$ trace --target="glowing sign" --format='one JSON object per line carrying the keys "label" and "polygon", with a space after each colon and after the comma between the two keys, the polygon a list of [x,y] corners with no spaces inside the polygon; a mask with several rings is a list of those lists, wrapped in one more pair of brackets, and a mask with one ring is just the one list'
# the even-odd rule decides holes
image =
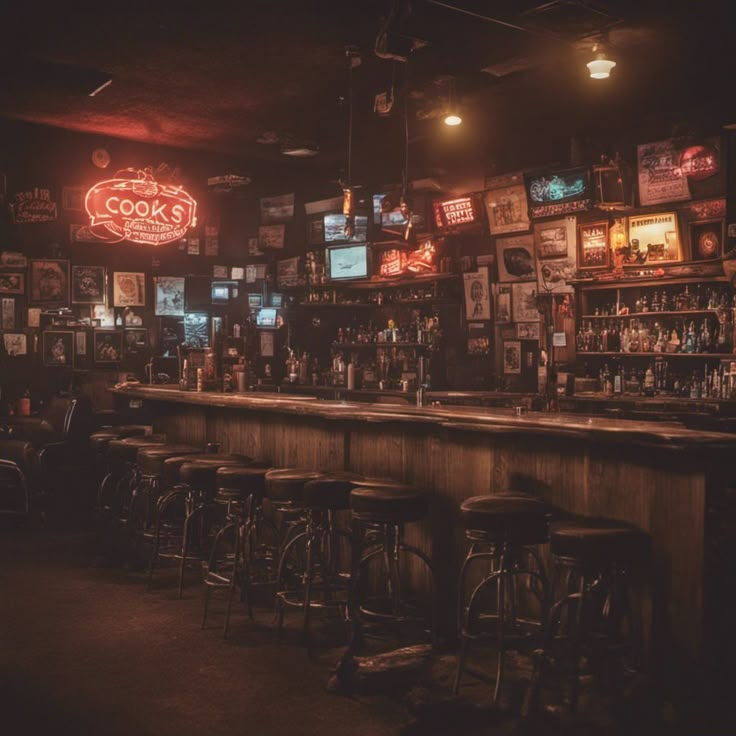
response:
{"label": "glowing sign", "polygon": [[196,201],[181,188],[156,182],[149,170],[130,172],[134,173],[134,178],[116,178],[103,181],[90,188],[85,199],[85,207],[90,219],[90,229],[108,242],[119,242],[125,240],[136,243],[158,245],[181,239],[190,227],[196,226]]}
{"label": "glowing sign", "polygon": [[584,211],[590,208],[592,196],[590,185],[590,171],[586,168],[578,168],[563,171],[524,177],[529,203],[529,213],[532,218],[550,217]]}
{"label": "glowing sign", "polygon": [[437,200],[433,204],[435,223],[438,228],[454,227],[459,226],[473,224],[477,222],[479,218],[479,211],[476,199],[472,196],[466,196],[449,200]]}
{"label": "glowing sign", "polygon": [[710,177],[719,172],[720,165],[718,151],[711,147],[706,145],[693,145],[683,151],[680,164],[681,173],[694,181],[701,181]]}

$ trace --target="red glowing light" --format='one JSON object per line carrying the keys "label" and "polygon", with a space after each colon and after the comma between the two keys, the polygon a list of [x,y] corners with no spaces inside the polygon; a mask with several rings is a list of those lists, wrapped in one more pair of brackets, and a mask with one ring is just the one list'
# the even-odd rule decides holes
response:
{"label": "red glowing light", "polygon": [[473,196],[467,196],[449,200],[437,200],[433,202],[434,215],[436,227],[440,229],[473,224],[477,222],[479,218],[477,204]]}
{"label": "red glowing light", "polygon": [[190,228],[196,225],[196,201],[181,188],[156,182],[150,172],[137,171],[134,178],[119,177],[100,182],[92,187],[86,195],[85,207],[90,219],[90,229],[108,242],[128,241],[141,244],[160,245],[181,239]]}

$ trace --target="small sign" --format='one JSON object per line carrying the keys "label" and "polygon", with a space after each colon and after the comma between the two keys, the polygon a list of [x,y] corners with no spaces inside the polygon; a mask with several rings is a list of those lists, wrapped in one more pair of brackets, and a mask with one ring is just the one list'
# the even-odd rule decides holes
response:
{"label": "small sign", "polygon": [[554,332],[553,335],[553,347],[566,347],[567,345],[566,336],[566,332]]}
{"label": "small sign", "polygon": [[45,188],[34,188],[34,189],[16,193],[10,204],[14,224],[22,224],[48,222],[54,222],[57,218],[57,204],[51,200],[50,190]]}
{"label": "small sign", "polygon": [[283,249],[285,240],[285,224],[278,224],[276,225],[263,225],[259,226],[259,247],[264,250],[271,249]]}
{"label": "small sign", "polygon": [[479,209],[474,197],[469,196],[446,200],[437,200],[433,204],[435,223],[438,228],[447,228],[472,224],[476,223],[479,219]]}

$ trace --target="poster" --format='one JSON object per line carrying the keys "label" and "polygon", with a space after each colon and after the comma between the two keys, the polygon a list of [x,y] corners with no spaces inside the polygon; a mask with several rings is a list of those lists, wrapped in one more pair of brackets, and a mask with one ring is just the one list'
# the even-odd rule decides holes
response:
{"label": "poster", "polygon": [[519,323],[539,321],[539,313],[537,305],[537,286],[535,282],[528,283],[516,283],[512,285],[512,298],[514,321]]}
{"label": "poster", "polygon": [[521,341],[503,341],[503,374],[521,374]]}
{"label": "poster", "polygon": [[606,268],[609,264],[608,221],[593,222],[579,225],[578,254],[578,268],[585,269]]}
{"label": "poster", "polygon": [[104,330],[96,329],[94,332],[94,361],[99,364],[112,363],[117,363],[122,359],[123,349],[123,333],[118,330]]}
{"label": "poster", "polygon": [[667,212],[643,215],[631,216],[628,221],[628,246],[624,254],[624,265],[633,265],[638,266],[644,264],[677,262],[681,260],[681,251],[677,216],[676,212]]}
{"label": "poster", "polygon": [[506,324],[512,321],[511,285],[498,285],[496,288],[496,299],[495,322],[498,324]]}
{"label": "poster", "polygon": [[529,234],[514,237],[498,238],[496,241],[498,272],[499,281],[503,282],[526,281],[536,280],[536,269],[533,236]]}
{"label": "poster", "polygon": [[67,306],[69,302],[69,261],[61,260],[45,259],[47,260],[30,260],[30,303],[51,307]]}
{"label": "poster", "polygon": [[260,222],[263,224],[278,223],[293,218],[294,214],[294,193],[268,197],[260,198]]}
{"label": "poster", "polygon": [[25,291],[25,274],[22,272],[0,272],[0,294],[23,294]]}
{"label": "poster", "polygon": [[48,330],[43,332],[42,339],[42,360],[44,366],[53,367],[73,367],[74,363],[74,331]]}
{"label": "poster", "polygon": [[263,225],[259,226],[258,240],[260,249],[264,250],[275,249],[283,249],[285,240],[285,224],[279,224],[277,225]]}
{"label": "poster", "polygon": [[575,278],[577,267],[576,250],[576,217],[568,216],[557,220],[534,224],[535,247],[537,259],[537,283],[540,291],[551,293],[572,293],[573,289],[568,282]]}
{"label": "poster", "polygon": [[691,198],[687,175],[682,172],[680,152],[672,139],[637,146],[639,203],[644,206],[670,202],[684,201]]}
{"label": "poster", "polygon": [[9,356],[15,357],[27,354],[27,336],[23,333],[4,333],[3,338],[5,350]]}
{"label": "poster", "polygon": [[485,185],[487,190],[483,196],[488,217],[490,234],[495,235],[525,231],[530,227],[527,196],[522,174],[518,173],[487,179]]}
{"label": "poster", "polygon": [[141,272],[113,272],[113,303],[114,307],[145,306],[145,274]]}
{"label": "poster", "polygon": [[299,281],[299,273],[298,269],[299,261],[298,257],[288,258],[277,261],[277,286],[281,289],[297,286]]}
{"label": "poster", "polygon": [[540,321],[534,322],[520,322],[516,324],[516,337],[520,340],[540,340]]}
{"label": "poster", "polygon": [[260,353],[262,357],[274,357],[274,339],[273,332],[266,330],[260,330]]}
{"label": "poster", "polygon": [[0,310],[0,327],[4,330],[16,330],[15,319],[15,299],[11,297],[7,298],[2,298]]}
{"label": "poster", "polygon": [[463,273],[465,296],[466,320],[491,320],[491,312],[489,290],[488,271],[488,267],[481,267],[475,272]]}
{"label": "poster", "polygon": [[186,313],[184,320],[184,340],[187,346],[195,348],[204,348],[209,346],[208,314],[205,312],[201,313],[197,312],[195,313]]}
{"label": "poster", "polygon": [[27,311],[27,326],[30,328],[36,328],[40,327],[41,308],[29,308]]}
{"label": "poster", "polygon": [[124,330],[124,350],[126,355],[138,354],[144,352],[148,346],[148,332],[147,328],[133,328]]}
{"label": "poster", "polygon": [[73,304],[104,304],[106,300],[105,297],[105,268],[100,266],[81,266],[73,265],[71,271],[71,288],[72,292],[71,299]]}
{"label": "poster", "polygon": [[185,281],[184,277],[176,277],[165,276],[154,278],[155,290],[155,316],[184,316],[184,299]]}

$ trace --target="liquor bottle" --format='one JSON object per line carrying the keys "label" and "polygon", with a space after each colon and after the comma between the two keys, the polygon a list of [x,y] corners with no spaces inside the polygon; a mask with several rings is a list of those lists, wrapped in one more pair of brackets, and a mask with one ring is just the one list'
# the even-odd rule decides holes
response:
{"label": "liquor bottle", "polygon": [[623,390],[623,382],[621,372],[621,367],[622,366],[618,365],[614,376],[613,385],[613,391],[614,395],[620,395]]}
{"label": "liquor bottle", "polygon": [[646,370],[643,383],[643,391],[646,396],[653,396],[655,392],[655,375],[651,364],[650,363]]}

